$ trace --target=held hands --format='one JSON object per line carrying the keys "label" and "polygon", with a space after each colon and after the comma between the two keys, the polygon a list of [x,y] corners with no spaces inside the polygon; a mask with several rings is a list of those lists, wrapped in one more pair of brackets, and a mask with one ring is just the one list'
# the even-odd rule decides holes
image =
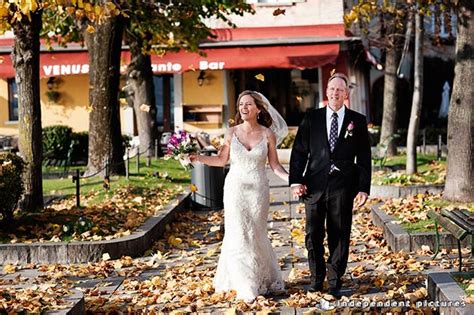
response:
{"label": "held hands", "polygon": [[368,198],[368,194],[364,192],[359,192],[356,196],[354,200],[354,208],[358,208],[364,205]]}
{"label": "held hands", "polygon": [[301,184],[296,184],[298,185],[293,185],[291,188],[291,192],[294,199],[296,199],[305,195],[306,193],[307,188],[306,186]]}

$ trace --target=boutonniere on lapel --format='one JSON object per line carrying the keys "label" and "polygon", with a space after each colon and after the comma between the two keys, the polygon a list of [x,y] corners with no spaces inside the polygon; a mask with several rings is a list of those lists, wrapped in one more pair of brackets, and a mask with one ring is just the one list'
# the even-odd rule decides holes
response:
{"label": "boutonniere on lapel", "polygon": [[346,129],[344,138],[348,138],[346,137],[351,136],[353,135],[354,124],[352,120],[347,127],[347,129]]}

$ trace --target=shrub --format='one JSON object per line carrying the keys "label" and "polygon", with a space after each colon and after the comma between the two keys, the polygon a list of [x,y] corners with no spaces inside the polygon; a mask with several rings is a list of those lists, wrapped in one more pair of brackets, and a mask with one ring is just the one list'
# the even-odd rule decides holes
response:
{"label": "shrub", "polygon": [[44,127],[42,132],[43,140],[43,156],[47,158],[59,160],[67,160],[67,154],[69,150],[71,142],[72,128],[67,126],[59,125]]}
{"label": "shrub", "polygon": [[71,160],[75,163],[87,163],[88,155],[88,133],[86,132],[76,132],[78,133],[73,132],[71,136],[71,140],[73,144],[72,155]]}
{"label": "shrub", "polygon": [[14,210],[20,198],[24,191],[24,186],[22,176],[25,165],[23,159],[15,154],[5,152],[0,154],[0,207],[2,216],[4,221],[11,219]]}

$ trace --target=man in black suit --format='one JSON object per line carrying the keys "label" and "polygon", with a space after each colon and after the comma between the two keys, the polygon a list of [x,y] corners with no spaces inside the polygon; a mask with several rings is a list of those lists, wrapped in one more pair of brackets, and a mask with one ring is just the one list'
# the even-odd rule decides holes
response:
{"label": "man in black suit", "polygon": [[326,272],[324,254],[325,220],[327,220],[328,247],[330,255],[327,262],[327,277],[330,294],[340,298],[341,278],[345,272],[348,260],[353,206],[358,207],[365,203],[370,192],[371,172],[371,154],[366,117],[345,107],[343,102],[348,96],[348,78],[343,74],[337,73],[329,78],[327,88],[328,106],[312,110],[306,114],[298,130],[291,154],[289,180],[293,195],[304,198],[306,215],[306,236],[305,241],[308,253],[308,259],[311,275],[310,291],[322,291]]}

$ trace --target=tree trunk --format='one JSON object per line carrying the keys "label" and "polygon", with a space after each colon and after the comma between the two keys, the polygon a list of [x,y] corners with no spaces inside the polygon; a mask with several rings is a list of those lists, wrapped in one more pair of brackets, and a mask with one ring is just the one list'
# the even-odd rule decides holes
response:
{"label": "tree trunk", "polygon": [[19,205],[22,210],[31,211],[41,210],[43,206],[42,171],[42,138],[41,115],[39,80],[39,62],[40,50],[39,31],[42,25],[41,12],[31,13],[31,20],[25,18],[20,22],[14,23],[13,27],[14,35],[14,45],[12,55],[13,62],[16,72],[16,82],[18,86],[19,122],[19,151],[26,163],[25,171],[23,176],[25,189],[24,195]]}
{"label": "tree trunk", "polygon": [[137,121],[140,144],[140,152],[144,153],[148,156],[152,155],[154,151],[154,146],[157,135],[156,108],[152,67],[151,66],[151,59],[150,55],[142,53],[142,46],[139,40],[130,37],[128,43],[130,47],[131,57],[131,61],[128,66],[127,75],[127,82],[125,91],[128,96],[128,100],[131,101]]}
{"label": "tree trunk", "polygon": [[95,32],[86,34],[86,43],[88,48],[90,69],[89,74],[90,85],[89,102],[91,107],[89,129],[89,151],[86,175],[98,173],[104,176],[105,172],[104,166],[106,162],[110,162],[110,170],[112,174],[123,174],[125,170],[123,160],[124,151],[122,142],[118,96],[120,75],[120,61],[123,31],[123,21],[121,17],[112,17],[94,24]]}
{"label": "tree trunk", "polygon": [[380,143],[388,145],[388,149],[387,152],[388,156],[393,156],[397,154],[396,143],[393,138],[396,132],[396,112],[398,80],[396,72],[397,72],[397,67],[399,60],[399,56],[398,47],[394,47],[388,51],[387,49],[385,64],[384,86],[383,107],[383,115],[382,119]]}
{"label": "tree trunk", "polygon": [[424,36],[423,21],[423,15],[418,12],[410,12],[410,15],[415,14],[415,42],[414,65],[414,90],[409,124],[407,138],[407,151],[406,174],[413,174],[417,172],[417,155],[416,151],[417,147],[417,140],[423,96],[423,40]]}
{"label": "tree trunk", "polygon": [[474,80],[474,2],[471,0],[459,0],[458,19],[458,31],[456,45],[456,55],[455,74],[448,118],[448,150],[447,173],[444,197],[451,200],[470,201],[474,201],[474,162],[473,147],[474,115],[473,111],[474,97],[474,90],[471,85]]}

